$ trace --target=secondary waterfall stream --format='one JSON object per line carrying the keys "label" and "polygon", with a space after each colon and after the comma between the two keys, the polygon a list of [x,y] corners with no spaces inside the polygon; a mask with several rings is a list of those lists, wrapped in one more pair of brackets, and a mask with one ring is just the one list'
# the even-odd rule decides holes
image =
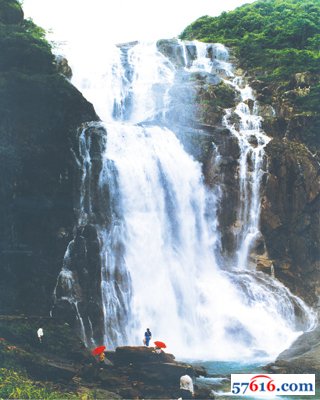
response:
{"label": "secondary waterfall stream", "polygon": [[[73,66],[75,84],[94,105],[103,122],[106,132],[103,146],[102,163],[97,192],[105,209],[100,209],[98,213],[108,212],[110,223],[95,221],[101,244],[101,285],[104,315],[105,343],[110,347],[126,344],[141,345],[143,332],[147,326],[154,332],[154,338],[166,341],[169,350],[179,357],[206,359],[239,360],[275,356],[289,345],[302,331],[311,328],[315,320],[313,313],[304,303],[274,278],[248,267],[248,257],[259,233],[260,185],[263,173],[264,147],[270,139],[262,132],[253,93],[246,83],[234,75],[225,46],[177,42],[168,57],[159,51],[156,43],[134,43],[113,47],[107,62],[84,71],[80,64]],[[238,215],[237,247],[231,264],[222,261],[220,228],[217,216],[223,188],[218,185],[211,190],[205,186],[201,163],[187,151],[184,132],[193,112],[190,101],[194,92],[192,77],[197,73],[213,80],[224,81],[239,93],[239,103],[235,110],[225,110],[224,124],[238,140],[240,150],[239,167],[239,187],[240,199]],[[86,140],[84,130],[81,137],[82,148],[83,182],[91,179],[90,140]],[[87,186],[83,185],[81,192],[79,226],[90,218],[92,208]],[[63,297],[75,302],[66,261],[59,280],[68,279]],[[215,146],[215,160],[218,169],[219,153]],[[238,115],[238,123],[233,122],[233,114]]]}

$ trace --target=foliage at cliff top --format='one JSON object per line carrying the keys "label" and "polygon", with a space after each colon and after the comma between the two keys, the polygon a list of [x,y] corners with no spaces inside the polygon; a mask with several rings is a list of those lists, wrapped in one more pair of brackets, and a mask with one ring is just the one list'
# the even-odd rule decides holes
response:
{"label": "foliage at cliff top", "polygon": [[320,0],[260,0],[253,3],[244,5],[230,12],[225,12],[217,17],[203,16],[188,26],[179,37],[184,40],[198,40],[206,42],[220,42],[233,49],[241,67],[248,71],[251,76],[260,80],[262,85],[269,86],[273,89],[273,100],[264,96],[265,103],[279,102],[277,104],[287,104],[292,116],[299,115],[308,120],[307,128],[303,130],[303,138],[298,139],[315,149],[319,148],[318,131],[320,120]]}
{"label": "foliage at cliff top", "polygon": [[230,12],[225,12],[217,17],[204,16],[195,21],[184,30],[180,37],[185,40],[197,39],[206,42],[220,42],[234,48],[242,66],[255,71],[260,78],[279,79],[288,79],[292,73],[307,71],[314,72],[319,72],[320,62],[319,48],[320,44],[320,0],[261,0],[254,3],[244,5]]}
{"label": "foliage at cliff top", "polygon": [[0,62],[0,71],[4,71],[17,70],[26,73],[50,73],[54,72],[54,67],[53,63],[54,59],[50,45],[45,39],[45,31],[36,25],[30,20],[23,19],[23,13],[21,7],[17,1],[13,0],[0,0],[0,51],[1,55]]}

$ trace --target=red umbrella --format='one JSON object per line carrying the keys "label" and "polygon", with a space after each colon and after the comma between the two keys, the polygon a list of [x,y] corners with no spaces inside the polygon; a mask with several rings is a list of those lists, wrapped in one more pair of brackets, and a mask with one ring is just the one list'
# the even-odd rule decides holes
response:
{"label": "red umbrella", "polygon": [[157,347],[162,348],[166,348],[166,344],[163,342],[159,341],[155,341],[154,343]]}
{"label": "red umbrella", "polygon": [[104,351],[106,348],[106,346],[100,346],[98,347],[97,347],[91,351],[92,355],[99,355],[104,352]]}

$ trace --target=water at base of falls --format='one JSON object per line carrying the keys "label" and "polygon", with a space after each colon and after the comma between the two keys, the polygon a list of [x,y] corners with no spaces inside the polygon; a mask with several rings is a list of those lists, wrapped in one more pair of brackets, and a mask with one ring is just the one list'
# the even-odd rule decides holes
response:
{"label": "water at base of falls", "polygon": [[[259,118],[246,109],[244,89],[238,108],[226,111],[225,124],[238,139],[241,150],[239,183],[240,191],[239,219],[241,228],[238,234],[237,253],[234,257],[237,268],[222,268],[220,251],[221,239],[217,216],[222,188],[218,186],[212,189],[205,187],[201,164],[187,152],[182,133],[194,113],[190,100],[195,93],[192,74],[213,81],[224,79],[240,91],[240,86],[232,77],[232,67],[228,60],[228,51],[221,45],[206,45],[193,42],[186,44],[175,42],[174,49],[167,57],[158,50],[156,44],[135,43],[116,48],[106,73],[101,77],[86,79],[86,88],[78,88],[92,97],[97,110],[103,110],[104,126],[107,131],[103,153],[98,192],[100,197],[108,197],[111,209],[112,221],[108,224],[95,222],[101,242],[102,282],[101,286],[104,312],[105,342],[109,348],[124,344],[141,345],[144,330],[149,327],[153,333],[153,340],[165,340],[169,351],[181,358],[233,360],[272,358],[289,346],[302,330],[309,329],[315,321],[312,311],[280,283],[271,277],[247,268],[249,251],[259,230],[260,184],[263,159],[263,148],[269,139],[259,129]],[[105,96],[94,96],[95,78],[109,89],[107,102]],[[232,124],[229,115],[236,112],[242,124],[239,129]],[[91,174],[86,151],[82,158],[86,162],[85,179]],[[250,175],[245,164],[249,154],[252,159]],[[258,144],[251,147],[248,138],[254,136]],[[84,205],[81,215],[90,215],[90,209]],[[81,72],[75,71],[78,81]]]}

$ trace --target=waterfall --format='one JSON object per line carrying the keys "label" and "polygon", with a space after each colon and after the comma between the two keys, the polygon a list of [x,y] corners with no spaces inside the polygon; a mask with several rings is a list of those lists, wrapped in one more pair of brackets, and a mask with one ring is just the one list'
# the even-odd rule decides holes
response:
{"label": "waterfall", "polygon": [[[133,42],[115,47],[110,54],[110,62],[100,67],[102,73],[74,68],[76,85],[93,104],[104,120],[101,124],[106,130],[105,144],[101,148],[102,165],[95,194],[100,200],[99,204],[92,208],[92,186],[85,184],[92,173],[89,132],[80,135],[81,194],[80,207],[90,211],[80,213],[79,225],[86,223],[86,216],[98,208],[101,215],[108,214],[108,218],[94,218],[94,224],[99,233],[101,264],[101,287],[103,308],[105,344],[111,347],[124,344],[141,345],[144,330],[149,327],[156,338],[165,341],[169,350],[181,358],[239,360],[263,357],[274,357],[283,350],[304,330],[311,328],[314,322],[313,312],[298,298],[274,278],[248,268],[248,256],[259,231],[260,191],[263,163],[263,149],[269,139],[261,130],[251,89],[234,76],[227,49],[220,44],[208,45],[195,42],[184,43],[172,41],[173,51],[165,42],[160,52],[156,43]],[[222,264],[220,228],[216,218],[223,188],[218,185],[210,189],[205,186],[201,163],[188,152],[198,134],[205,134],[200,129],[192,131],[188,126],[194,115],[195,75],[215,82],[223,80],[240,92],[241,99],[235,110],[225,110],[224,124],[237,139],[240,147],[239,170],[240,203],[238,217],[240,227],[234,265],[226,269]],[[219,170],[220,156],[217,146],[212,142],[215,168]],[[237,114],[239,121],[238,127],[232,123],[232,114]],[[188,143],[186,131],[194,135]]]}
{"label": "waterfall", "polygon": [[263,132],[261,128],[261,117],[256,113],[257,107],[253,93],[250,87],[237,77],[231,83],[240,94],[241,99],[234,112],[239,118],[238,128],[232,121],[233,110],[228,109],[224,118],[224,124],[237,139],[240,147],[239,170],[240,202],[238,214],[238,220],[239,230],[237,235],[238,241],[238,245],[236,265],[239,270],[247,267],[249,253],[255,241],[260,233],[259,229],[260,209],[260,184],[263,173],[264,155],[264,148],[270,140]]}
{"label": "waterfall", "polygon": [[92,338],[92,332],[87,334],[84,323],[83,318],[79,310],[78,304],[81,298],[81,288],[77,285],[74,273],[70,268],[71,253],[74,245],[74,241],[71,241],[68,246],[64,258],[63,263],[63,267],[58,277],[56,287],[55,285],[53,296],[55,300],[59,297],[60,299],[68,302],[73,308],[75,312],[81,338],[86,346],[94,345],[94,342]]}

